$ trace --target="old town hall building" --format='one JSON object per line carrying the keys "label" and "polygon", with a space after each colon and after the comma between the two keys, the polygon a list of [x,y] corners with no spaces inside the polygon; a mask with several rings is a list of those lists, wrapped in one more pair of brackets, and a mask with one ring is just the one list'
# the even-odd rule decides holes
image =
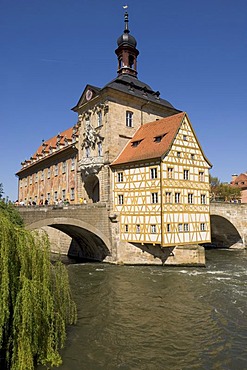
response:
{"label": "old town hall building", "polygon": [[118,231],[120,242],[130,244],[163,247],[193,245],[210,241],[209,192],[209,170],[211,165],[205,156],[187,114],[175,108],[167,101],[161,98],[160,93],[137,78],[137,58],[139,53],[136,40],[129,32],[128,16],[125,12],[125,28],[123,34],[118,38],[116,53],[118,61],[117,77],[101,88],[88,84],[73,109],[78,115],[77,123],[72,127],[48,140],[44,141],[33,155],[22,163],[22,167],[17,174],[19,178],[19,202],[30,204],[56,204],[63,201],[72,204],[103,202],[108,204],[110,211],[115,217],[119,225]]}

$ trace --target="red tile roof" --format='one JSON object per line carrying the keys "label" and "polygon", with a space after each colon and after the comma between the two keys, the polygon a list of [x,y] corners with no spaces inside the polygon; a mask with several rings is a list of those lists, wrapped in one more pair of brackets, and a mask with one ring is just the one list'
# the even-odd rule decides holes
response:
{"label": "red tile roof", "polygon": [[[41,144],[37,150],[30,158],[30,160],[25,160],[22,164],[22,169],[26,168],[32,165],[38,161],[40,161],[44,159],[44,158],[53,154],[54,153],[49,150],[51,149],[55,149],[54,154],[66,147],[66,145],[72,143],[74,138],[78,136],[78,127],[74,126],[45,141]],[[18,174],[21,170],[16,173]],[[58,141],[59,145],[57,146]]]}
{"label": "red tile roof", "polygon": [[161,158],[170,148],[175,138],[179,128],[181,124],[186,113],[184,112],[178,114],[167,117],[153,122],[147,123],[141,126],[134,135],[132,139],[130,140],[122,151],[117,158],[113,161],[112,166],[116,165],[132,162]]}
{"label": "red tile roof", "polygon": [[49,152],[49,148],[56,148],[56,147],[58,136],[60,136],[60,145],[65,145],[65,139],[72,140],[73,131],[73,127],[70,128],[49,139],[43,142],[40,146],[36,152],[33,156],[34,157],[35,157],[40,154],[42,155],[44,149],[45,152]]}
{"label": "red tile roof", "polygon": [[236,177],[231,183],[231,185],[236,186],[240,188],[247,188],[247,175],[243,173],[242,173]]}

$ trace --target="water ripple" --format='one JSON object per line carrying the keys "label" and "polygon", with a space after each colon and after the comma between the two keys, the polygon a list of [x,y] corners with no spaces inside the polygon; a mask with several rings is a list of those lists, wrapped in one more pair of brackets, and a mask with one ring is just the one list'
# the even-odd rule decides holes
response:
{"label": "water ripple", "polygon": [[68,267],[72,283],[73,293],[78,305],[78,324],[74,327],[69,328],[67,345],[63,352],[64,362],[60,370],[113,370],[117,369],[128,370],[240,370],[247,368],[247,328],[246,301],[247,295],[246,278],[247,254],[239,252],[217,251],[208,251],[206,268],[189,268],[146,266],[133,267],[129,266],[89,265],[72,265]]}

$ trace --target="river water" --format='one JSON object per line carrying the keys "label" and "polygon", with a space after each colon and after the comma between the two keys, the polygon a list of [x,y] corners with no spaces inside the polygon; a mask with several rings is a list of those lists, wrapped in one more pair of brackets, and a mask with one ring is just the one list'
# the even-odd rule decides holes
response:
{"label": "river water", "polygon": [[207,268],[164,267],[158,266],[118,266],[103,264],[72,264],[68,266],[73,295],[78,307],[78,320],[77,325],[69,328],[66,346],[62,352],[63,364],[59,369],[64,370],[116,370],[164,370],[223,369],[242,370],[247,369],[247,251],[219,250],[206,251]]}

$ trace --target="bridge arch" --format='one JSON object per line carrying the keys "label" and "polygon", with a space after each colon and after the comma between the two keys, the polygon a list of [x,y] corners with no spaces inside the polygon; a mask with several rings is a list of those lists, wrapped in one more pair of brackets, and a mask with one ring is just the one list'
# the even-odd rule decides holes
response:
{"label": "bridge arch", "polygon": [[235,224],[234,220],[230,220],[222,215],[216,214],[212,214],[210,215],[211,227],[211,237],[212,243],[219,247],[229,248],[235,246],[239,246],[238,247],[242,246],[244,242],[237,225]]}
{"label": "bridge arch", "polygon": [[[48,232],[50,228],[58,230],[71,238],[67,246],[64,247],[62,254],[67,249],[66,254],[71,257],[79,258],[84,260],[95,261],[103,261],[106,257],[111,255],[111,244],[108,238],[99,230],[94,226],[84,221],[78,219],[65,217],[41,219],[26,226],[28,230],[38,230],[42,229],[45,230],[50,238],[52,233]],[[53,244],[52,251],[55,252],[61,252],[61,250],[55,250]]]}

